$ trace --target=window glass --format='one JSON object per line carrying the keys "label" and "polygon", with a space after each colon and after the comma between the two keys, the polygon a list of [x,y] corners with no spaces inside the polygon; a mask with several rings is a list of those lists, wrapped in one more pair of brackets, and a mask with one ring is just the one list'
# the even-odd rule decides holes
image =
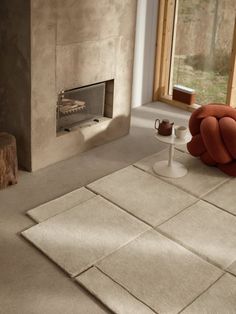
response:
{"label": "window glass", "polygon": [[171,72],[170,79],[170,94],[172,94],[172,87],[176,84],[192,88],[196,91],[196,103],[201,104],[213,102],[226,103],[227,88],[229,73],[230,58],[231,54],[236,10],[236,0],[178,0],[177,2],[175,27],[174,34]]}

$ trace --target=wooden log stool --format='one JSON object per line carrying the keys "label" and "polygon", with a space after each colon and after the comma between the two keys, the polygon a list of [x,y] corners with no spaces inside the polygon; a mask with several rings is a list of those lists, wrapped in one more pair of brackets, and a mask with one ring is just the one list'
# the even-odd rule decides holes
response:
{"label": "wooden log stool", "polygon": [[18,173],[17,156],[16,141],[15,137],[7,133],[0,133],[0,189],[7,187],[8,185],[12,185],[17,183],[17,171]]}

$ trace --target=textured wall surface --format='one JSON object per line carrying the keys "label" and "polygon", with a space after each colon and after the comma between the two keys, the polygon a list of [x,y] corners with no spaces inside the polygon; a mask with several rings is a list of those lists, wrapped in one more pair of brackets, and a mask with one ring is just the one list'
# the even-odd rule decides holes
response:
{"label": "textured wall surface", "polygon": [[[135,32],[136,0],[68,0],[64,1],[56,0],[31,0],[31,68],[32,82],[31,89],[32,117],[32,169],[35,170],[50,164],[69,157],[90,148],[127,134],[129,130],[133,56]],[[77,130],[60,136],[56,136],[56,107],[57,95],[60,90],[103,81],[115,79],[114,92],[114,100],[113,119],[98,124],[92,127]]]}
{"label": "textured wall surface", "polygon": [[18,157],[20,165],[30,170],[31,166],[30,141],[30,90],[30,0],[19,1],[17,0],[1,0],[0,19],[0,67],[1,71],[0,80],[0,131],[6,131],[16,136],[17,142]]}
{"label": "textured wall surface", "polygon": [[[0,130],[8,131],[16,136],[20,163],[28,170],[35,170],[64,159],[95,146],[117,138],[128,133],[130,122],[130,110],[132,79],[133,53],[134,47],[136,10],[137,0],[63,0],[27,0],[23,1],[13,0],[2,0],[0,14],[0,66],[1,70],[0,85]],[[56,132],[56,110],[57,96],[60,90],[72,88],[114,79],[113,117],[93,126],[77,130],[58,136]]]}

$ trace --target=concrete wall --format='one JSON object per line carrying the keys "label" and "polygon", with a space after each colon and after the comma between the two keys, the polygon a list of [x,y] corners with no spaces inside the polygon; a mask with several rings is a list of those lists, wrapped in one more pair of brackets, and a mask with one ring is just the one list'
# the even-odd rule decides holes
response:
{"label": "concrete wall", "polygon": [[20,165],[28,169],[31,169],[31,137],[30,133],[31,129],[30,116],[30,0],[18,1],[20,0],[1,0],[0,19],[0,106],[0,131],[6,131],[16,136],[17,141],[18,157]]}
{"label": "concrete wall", "polygon": [[[31,0],[31,83],[32,131],[31,135],[32,145],[32,169],[35,170],[74,155],[82,151],[111,140],[128,133],[130,122],[130,106],[131,100],[133,56],[135,32],[136,6],[136,0],[76,0],[68,0],[64,1],[56,0],[45,1],[41,0]],[[113,119],[84,129],[80,129],[60,136],[56,136],[56,109],[57,93],[62,89],[66,89],[103,81],[115,79],[114,92],[114,100]]]}

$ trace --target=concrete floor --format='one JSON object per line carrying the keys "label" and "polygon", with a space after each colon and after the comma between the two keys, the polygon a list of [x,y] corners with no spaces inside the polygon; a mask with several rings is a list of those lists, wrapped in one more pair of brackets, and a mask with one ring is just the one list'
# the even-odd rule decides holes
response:
{"label": "concrete floor", "polygon": [[19,183],[0,192],[0,313],[8,314],[57,313],[64,313],[68,314],[75,313],[107,313],[107,310],[75,283],[48,259],[36,249],[24,240],[18,233],[34,224],[24,213],[32,208],[85,185],[97,179],[133,163],[147,156],[166,148],[164,144],[159,143],[155,140],[153,127],[155,118],[168,118],[178,124],[186,125],[190,114],[178,109],[159,103],[153,103],[142,107],[134,109],[132,113],[131,130],[129,135],[118,140],[96,148],[80,155],[33,173],[20,172]]}

